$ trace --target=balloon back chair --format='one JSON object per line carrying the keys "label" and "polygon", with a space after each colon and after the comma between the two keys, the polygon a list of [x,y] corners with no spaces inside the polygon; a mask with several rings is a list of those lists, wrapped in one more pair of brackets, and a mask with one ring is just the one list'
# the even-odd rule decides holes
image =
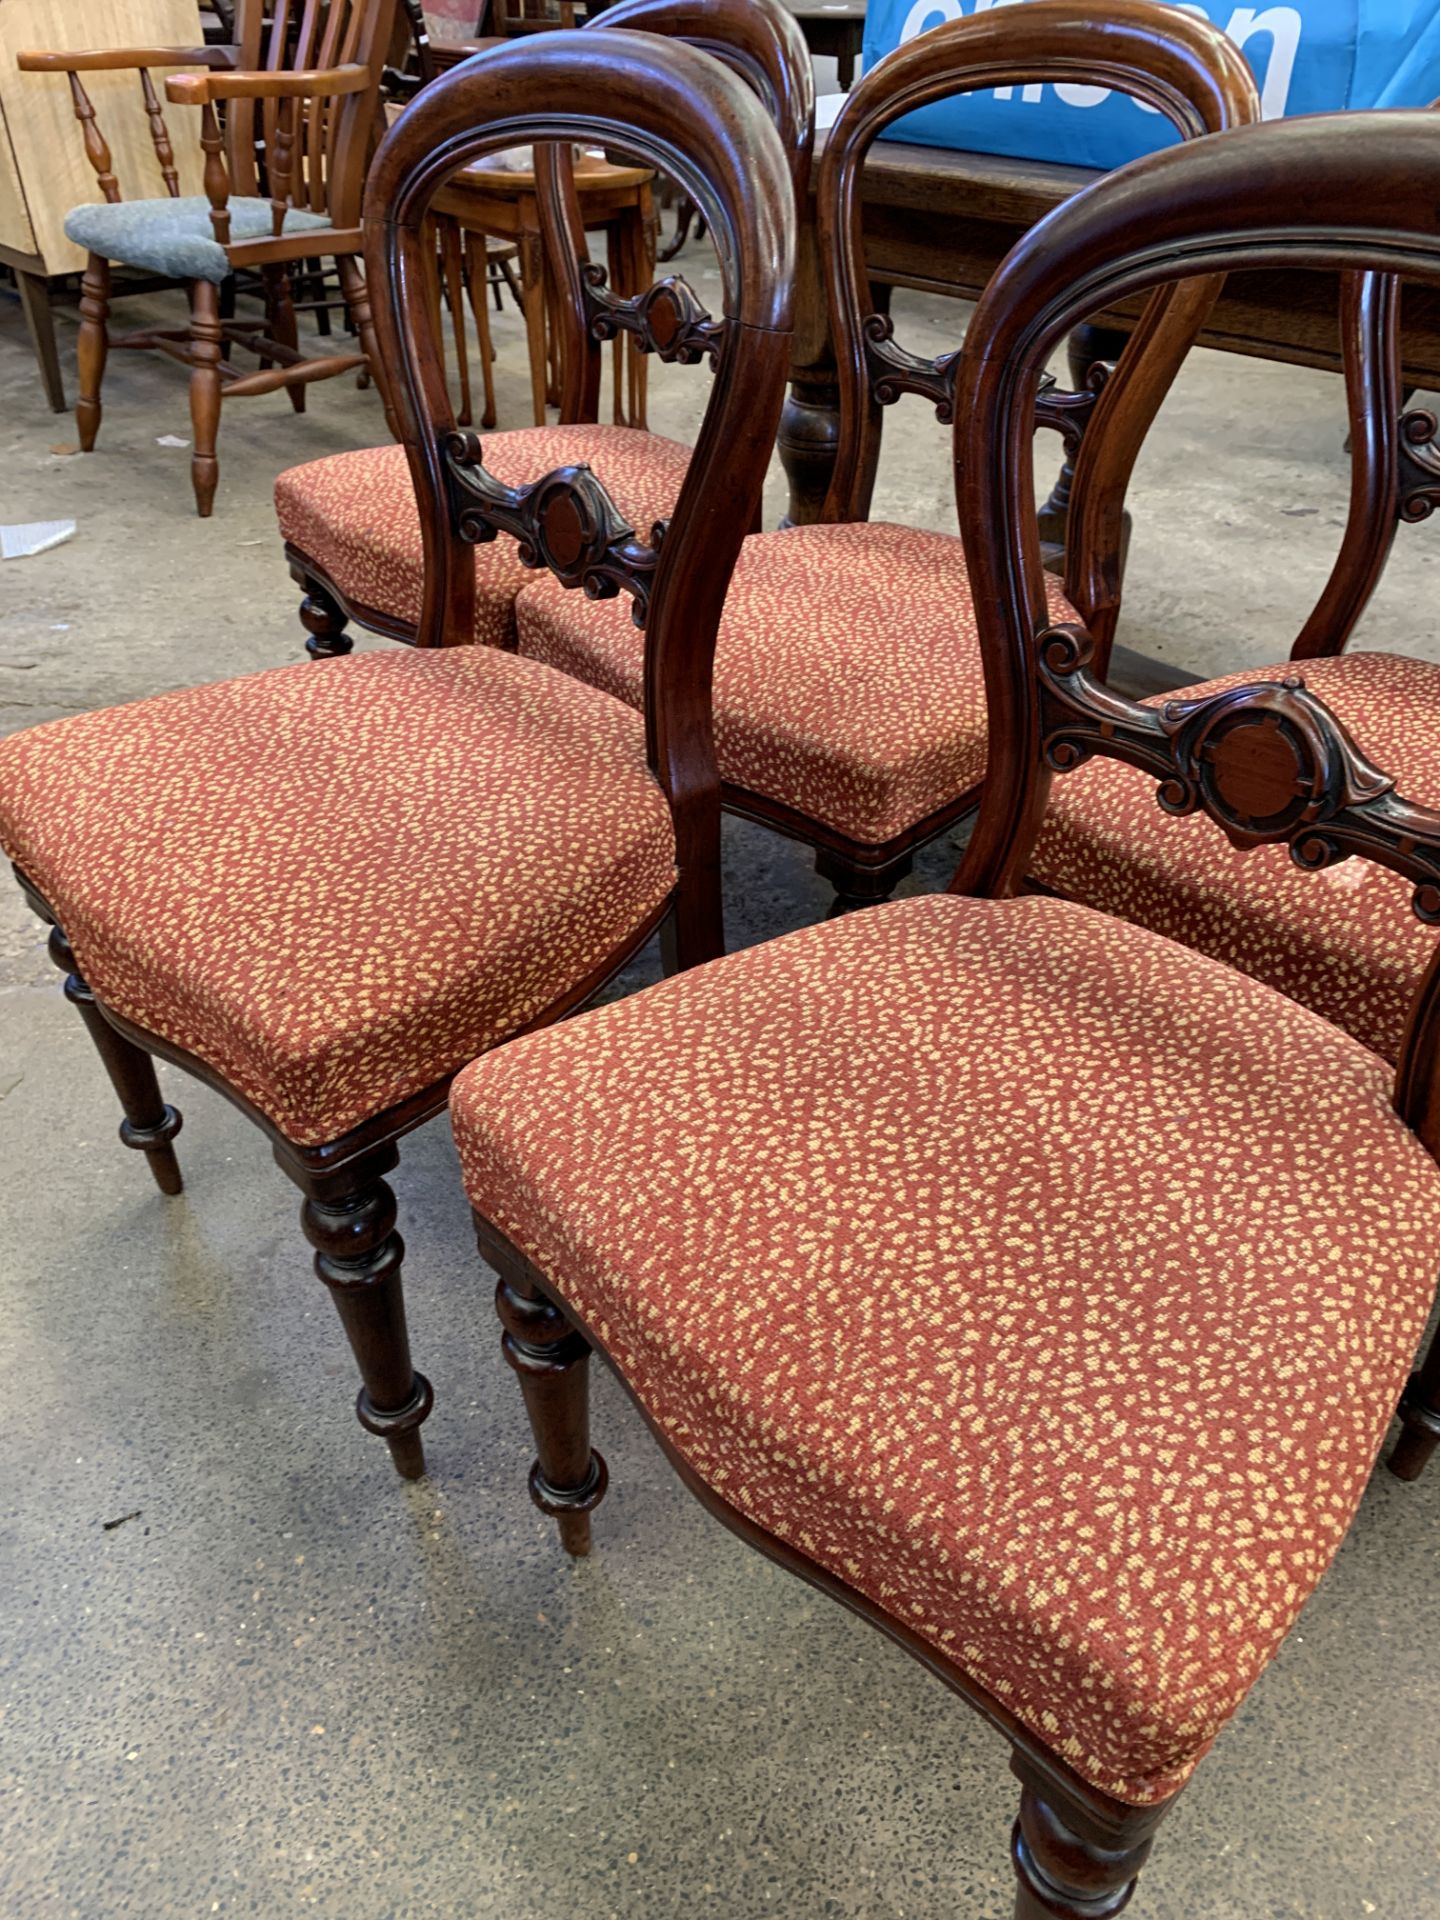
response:
{"label": "balloon back chair", "polygon": [[[199,514],[210,515],[218,481],[216,445],[222,400],[286,389],[297,412],[304,407],[307,383],[368,366],[370,317],[360,265],[360,214],[366,162],[374,143],[383,67],[394,21],[395,0],[288,0],[268,11],[263,0],[238,0],[236,44],[230,47],[26,53],[18,58],[24,71],[66,73],[103,203],[78,207],[66,219],[66,233],[88,252],[79,313],[77,426],[82,450],[93,451],[100,424],[102,384],[110,346],[159,350],[189,368],[193,440],[192,479]],[[136,68],[168,198],[123,200],[82,75]],[[309,357],[300,352],[288,269],[296,264],[333,255],[364,351]],[[185,282],[191,307],[188,329],[147,328],[112,339],[109,330],[112,261]],[[199,108],[205,197],[182,197],[166,124],[149,69],[194,66],[210,71],[175,75],[166,84],[171,101]],[[257,268],[265,280],[267,314],[263,323],[221,318],[221,288],[237,270]],[[233,343],[259,356],[259,368],[248,373],[225,357]]]}
{"label": "balloon back chair", "polygon": [[[681,966],[723,950],[718,878],[719,799],[708,732],[708,659],[731,565],[759,495],[782,401],[793,277],[793,199],[787,160],[771,122],[746,86],[703,53],[647,35],[558,33],[502,46],[435,83],[386,139],[373,165],[364,216],[377,334],[424,519],[430,582],[422,618],[430,645],[283,669],[53,722],[0,742],[0,839],[36,909],[54,924],[53,951],[120,1096],[125,1143],[144,1151],[164,1192],[180,1191],[173,1144],[180,1118],[159,1094],[151,1055],[173,1061],[226,1094],[269,1137],[279,1164],[305,1195],[301,1221],[360,1363],[360,1422],[386,1438],[401,1475],[419,1475],[430,1388],[411,1366],[402,1302],[395,1200],[386,1182],[403,1136],[443,1107],[451,1075],[479,1050],[578,1007],[663,924]],[[454,164],[535,137],[601,139],[679,169],[722,235],[724,306],[710,406],[661,548],[642,543],[589,468],[564,468],[511,491],[486,474],[475,437],[454,430],[425,261],[428,199]],[[646,716],[512,652],[443,643],[468,629],[472,547],[500,527],[596,592],[628,591],[646,628],[652,692]]]}
{"label": "balloon back chair", "polygon": [[[647,529],[671,514],[691,455],[687,446],[647,430],[598,424],[603,341],[622,329],[663,359],[693,362],[709,353],[703,305],[682,278],[668,277],[638,301],[619,302],[587,257],[578,207],[562,157],[552,148],[538,154],[541,223],[556,285],[563,377],[559,424],[487,434],[485,459],[492,473],[509,484],[556,465],[593,462],[602,466],[619,508],[632,525]],[[300,615],[312,658],[350,651],[349,621],[403,642],[424,644],[421,522],[402,450],[390,445],[332,456],[283,472],[275,484],[277,514],[291,572],[304,591]],[[813,83],[810,59],[797,23],[778,0],[622,0],[586,31],[644,30],[696,43],[729,63],[748,79],[776,123],[798,194],[806,190],[813,125]],[[508,542],[475,549],[474,641],[514,648],[514,603],[527,578],[522,556]],[[604,41],[591,42],[597,76],[605,60]]]}
{"label": "balloon back chair", "polygon": [[[1381,867],[1345,870],[1328,886],[1313,887],[1280,847],[1240,851],[1198,814],[1177,833],[1154,812],[1140,771],[1107,758],[1058,788],[1036,845],[1031,874],[1040,886],[1156,928],[1265,981],[1317,1010],[1393,1062],[1398,1058],[1410,1003],[1430,958],[1430,938],[1409,913],[1405,882]],[[1398,338],[1399,287],[1387,276],[1354,274],[1342,280],[1341,341],[1347,386],[1351,458],[1349,512],[1331,576],[1285,661],[1239,675],[1282,680],[1297,671],[1370,746],[1412,796],[1440,806],[1440,664],[1381,651],[1344,651],[1385,567],[1398,525],[1426,518],[1440,498],[1435,416],[1419,408],[1405,413]],[[1215,680],[1194,688],[1193,698],[1221,689]]]}
{"label": "balloon back chair", "polygon": [[[913,109],[955,94],[1005,83],[1075,79],[1119,88],[1166,115],[1186,139],[1258,118],[1254,81],[1234,45],[1205,21],[1147,0],[1123,0],[1100,17],[1056,0],[1036,0],[1022,8],[997,9],[935,27],[876,65],[850,93],[825,145],[816,180],[819,235],[840,372],[841,426],[833,482],[821,523],[758,535],[747,543],[732,587],[716,655],[715,728],[727,807],[814,847],[817,868],[838,890],[837,910],[885,898],[910,869],[915,851],[973,810],[984,770],[986,727],[982,669],[958,536],[867,519],[884,406],[906,393],[924,396],[944,423],[952,419],[957,353],[925,361],[901,349],[875,299],[865,264],[861,185],[866,155],[883,129]],[[641,648],[613,607],[583,605],[544,580],[527,589],[516,606],[520,650],[638,704],[642,694]],[[1184,355],[1209,310],[1215,288],[1165,292],[1128,351],[1147,360],[1162,392],[1165,370]],[[1104,594],[1118,596],[1119,528],[1100,530],[1103,546],[1052,593],[1055,616],[1110,617]],[[1044,393],[1038,420],[1075,441],[1095,395]]]}
{"label": "balloon back chair", "polygon": [[[1057,623],[1040,564],[1032,449],[1036,385],[1049,356],[1084,316],[1157,286],[1245,269],[1372,270],[1440,284],[1440,136],[1425,114],[1354,113],[1254,126],[1151,156],[1087,189],[1023,239],[991,281],[968,330],[955,392],[957,496],[986,679],[990,762],[973,836],[950,891],[878,907],[724,959],[478,1062],[455,1081],[452,1109],[466,1181],[538,1444],[532,1494],[579,1553],[606,1475],[588,1440],[584,1376],[592,1347],[609,1360],[693,1493],[738,1535],[872,1621],[969,1702],[1009,1741],[1022,1795],[1013,1842],[1018,1920],[1103,1920],[1125,1907],[1162,1816],[1289,1630],[1340,1543],[1370,1473],[1432,1302],[1440,1219],[1440,961],[1433,959],[1412,1005],[1398,1068],[1266,984],[1126,920],[1023,890],[1052,779],[1100,755],[1141,768],[1165,817],[1204,811],[1237,845],[1282,845],[1318,887],[1338,861],[1373,860],[1404,876],[1422,922],[1440,924],[1440,814],[1403,799],[1299,672],[1145,706],[1106,685],[1094,636],[1073,616]],[[1076,479],[1083,511],[1113,511],[1153,398],[1124,356],[1090,422]]]}

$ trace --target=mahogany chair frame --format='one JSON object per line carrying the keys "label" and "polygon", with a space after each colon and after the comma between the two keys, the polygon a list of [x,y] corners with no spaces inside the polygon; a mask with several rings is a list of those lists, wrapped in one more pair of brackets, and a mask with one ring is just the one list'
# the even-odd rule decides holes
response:
{"label": "mahogany chair frame", "polygon": [[[641,351],[688,363],[709,352],[708,315],[692,289],[677,275],[659,280],[640,304],[617,299],[607,286],[604,271],[590,264],[578,199],[569,177],[568,154],[551,147],[537,152],[540,224],[552,281],[558,292],[554,315],[562,368],[558,425],[593,425],[599,420],[604,347],[623,327]],[[759,0],[617,0],[582,31],[644,31],[690,43],[720,59],[747,79],[771,115],[784,146],[798,204],[808,187],[814,113],[813,72],[798,25],[781,5]],[[350,622],[405,644],[427,645],[423,620],[418,627],[350,597],[315,559],[288,541],[284,551],[292,577],[303,591],[300,614],[309,655],[317,660],[349,652],[354,640],[344,631]]]}
{"label": "mahogany chair frame", "polygon": [[[1382,276],[1440,282],[1440,141],[1425,114],[1385,112],[1275,122],[1151,156],[1082,192],[1021,241],[996,274],[975,312],[955,375],[955,467],[963,540],[979,618],[989,707],[990,763],[975,830],[950,890],[1002,900],[1020,894],[1052,778],[1104,753],[1153,772],[1160,806],[1177,815],[1203,809],[1237,845],[1286,844],[1300,867],[1319,871],[1348,856],[1377,860],[1415,883],[1414,910],[1424,923],[1440,927],[1440,813],[1406,802],[1299,676],[1149,708],[1103,682],[1104,641],[1081,625],[1049,625],[1035,507],[1032,445],[1038,376],[1075,324],[1119,298],[1250,268],[1336,268],[1384,294]],[[1179,1795],[1138,1807],[1095,1789],[938,1649],[792,1547],[758,1527],[694,1475],[660,1431],[658,1442],[692,1494],[739,1538],[875,1624],[971,1705],[1008,1740],[1022,1798],[1010,1848],[1018,1882],[1014,1920],[1108,1920],[1128,1904],[1159,1825]],[[606,1491],[605,1463],[590,1447],[587,1371],[592,1350],[608,1360],[603,1341],[564,1302],[558,1285],[477,1212],[479,1250],[500,1275],[497,1297],[506,1357],[519,1376],[538,1447],[530,1491],[575,1556],[590,1551],[590,1515]],[[1123,495],[1138,445],[1130,386],[1151,379],[1139,356],[1126,356],[1100,400],[1076,466],[1076,503],[1105,517]],[[1440,1158],[1440,952],[1414,1001],[1395,1082],[1395,1109],[1434,1158]]]}
{"label": "mahogany chair frame", "polygon": [[[1253,76],[1235,47],[1207,23],[1136,0],[1121,0],[1104,21],[1038,0],[1036,4],[939,26],[893,54],[856,85],[827,140],[816,193],[829,298],[839,345],[841,442],[823,520],[838,523],[867,519],[885,406],[909,392],[929,398],[943,423],[952,420],[956,353],[922,361],[899,347],[866,273],[860,186],[865,157],[884,127],[911,110],[957,93],[1031,79],[1116,85],[1164,113],[1187,139],[1255,119],[1259,111]],[[680,33],[740,65],[770,98],[784,128],[807,131],[804,149],[795,145],[797,193],[807,190],[810,67],[799,28],[790,17],[784,54],[750,44],[761,10],[720,0],[675,7],[658,0],[620,0],[592,28],[635,27]],[[973,812],[979,793],[968,790],[883,844],[863,843],[750,789],[723,783],[725,809],[814,847],[817,869],[837,890],[836,912],[885,899],[910,870],[916,851]],[[554,278],[562,290],[562,422],[597,418],[602,343],[614,337],[613,297],[573,239],[579,217],[564,172],[552,156],[541,161],[542,220]],[[1212,308],[1219,282],[1161,293],[1136,329],[1130,356],[1146,361],[1156,404]],[[406,624],[349,603],[314,563],[292,546],[286,548],[292,574],[306,591],[300,614],[314,655],[337,650],[348,618],[400,640],[412,638]],[[666,359],[694,360],[710,350],[704,308],[682,279],[658,281],[638,343]],[[1121,521],[1112,529],[1096,527],[1087,577],[1093,590],[1084,607],[1092,619],[1113,622],[1119,599]],[[1075,394],[1043,393],[1036,417],[1075,450],[1099,388],[1089,387]],[[791,93],[774,95],[788,77]],[[1141,437],[1148,419],[1137,411]]]}
{"label": "mahogany chair frame", "polygon": [[[790,343],[795,215],[789,163],[771,122],[750,91],[703,54],[648,34],[612,34],[604,44],[606,87],[596,91],[594,39],[562,32],[506,44],[436,82],[392,130],[375,158],[365,198],[366,264],[376,299],[374,326],[422,511],[428,568],[421,632],[436,646],[469,631],[473,543],[512,533],[536,559],[600,594],[629,590],[646,631],[648,760],[674,814],[678,871],[674,891],[599,966],[519,1031],[533,1031],[581,1007],[660,930],[671,966],[690,966],[724,950],[719,881],[719,800],[708,700],[711,656],[731,569],[759,494],[782,403]],[[484,472],[475,435],[457,431],[444,376],[425,221],[430,200],[454,166],[530,139],[605,141],[679,173],[722,235],[724,300],[715,381],[691,466],[660,549],[642,544],[588,468],[562,468],[521,489],[503,489]],[[384,1437],[403,1478],[424,1472],[420,1428],[432,1407],[431,1387],[410,1363],[394,1196],[384,1176],[398,1164],[400,1139],[443,1109],[453,1073],[318,1147],[296,1143],[200,1059],[106,1008],[84,979],[54,912],[32,879],[16,871],[32,907],[53,926],[52,951],[122,1103],[122,1142],[144,1152],[162,1192],[181,1191],[173,1144],[181,1116],[161,1099],[151,1057],[171,1061],[226,1096],[269,1137],[277,1162],[305,1196],[301,1224],[343,1321],[364,1382],[356,1408],[363,1427]]]}
{"label": "mahogany chair frame", "polygon": [[[959,350],[924,359],[905,351],[894,338],[887,288],[872,286],[865,261],[862,190],[865,159],[885,128],[915,109],[970,91],[1031,81],[1076,82],[1117,88],[1163,112],[1185,140],[1259,119],[1254,80],[1236,47],[1201,19],[1157,10],[1145,0],[1121,0],[1102,17],[1040,3],[936,26],[887,57],[857,83],[835,121],[820,162],[816,191],[819,243],[836,351],[840,419],[833,471],[819,523],[842,524],[868,520],[882,436],[883,410],[908,393],[933,403],[939,423],[953,423]],[[837,889],[836,911],[885,899],[910,870],[916,852],[975,810],[979,788],[964,792],[884,843],[863,843],[749,790],[726,786],[727,808],[815,847],[817,869]],[[1135,331],[1129,357],[1144,361],[1155,407],[1206,319],[1221,287],[1214,279],[1157,294]],[[1072,534],[1065,586],[1086,618],[1112,630],[1119,603],[1123,523],[1088,526],[1089,548]],[[1042,377],[1035,424],[1057,432],[1073,455],[1096,402],[1100,381],[1067,394]],[[1141,438],[1150,418],[1138,393],[1134,425]]]}
{"label": "mahogany chair frame", "polygon": [[[282,0],[267,23],[265,0],[237,0],[237,40],[230,46],[27,52],[18,57],[23,71],[66,73],[88,156],[105,202],[118,204],[123,196],[82,75],[135,69],[159,167],[171,199],[181,194],[170,138],[150,70],[201,67],[166,80],[169,101],[198,108],[212,231],[234,270],[258,269],[266,287],[267,317],[259,323],[224,317],[220,285],[204,278],[188,281],[189,328],[146,327],[114,338],[110,333],[111,261],[90,251],[81,283],[76,422],[82,451],[93,451],[101,422],[103,377],[110,348],[156,350],[189,368],[193,440],[192,481],[199,515],[210,516],[218,482],[217,439],[222,400],[286,389],[295,411],[304,411],[307,384],[355,370],[365,375],[373,364],[373,336],[363,274],[360,214],[366,164],[373,147],[384,67],[397,0]],[[359,336],[360,351],[307,357],[299,348],[290,269],[331,256]],[[231,240],[230,197],[264,195],[272,202],[272,234],[259,239]],[[291,206],[329,217],[324,227],[282,232]],[[244,373],[227,358],[233,344],[259,357],[257,369]]]}

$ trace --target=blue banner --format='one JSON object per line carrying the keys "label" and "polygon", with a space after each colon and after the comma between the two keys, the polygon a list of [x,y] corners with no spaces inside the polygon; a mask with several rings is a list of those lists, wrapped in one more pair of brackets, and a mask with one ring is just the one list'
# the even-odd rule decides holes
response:
{"label": "blue banner", "polygon": [[[1426,106],[1440,94],[1440,0],[1298,0],[1296,5],[1237,5],[1231,0],[1209,0],[1183,9],[1213,22],[1240,48],[1255,73],[1265,119],[1351,107]],[[888,139],[1108,169],[1178,140],[1166,117],[1109,88],[1062,83],[995,89],[956,97],[906,116],[886,130]],[[1025,0],[869,0],[864,47],[866,70],[897,46],[946,21]]]}

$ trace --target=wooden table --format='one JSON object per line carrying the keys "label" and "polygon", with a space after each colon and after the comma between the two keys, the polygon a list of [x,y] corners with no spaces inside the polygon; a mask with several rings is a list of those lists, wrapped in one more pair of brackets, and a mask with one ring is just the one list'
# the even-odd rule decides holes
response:
{"label": "wooden table", "polygon": [[[877,288],[908,287],[965,299],[977,298],[997,265],[1022,232],[1096,175],[1086,169],[880,141],[867,160],[863,184],[867,259]],[[827,490],[838,423],[838,397],[812,206],[801,233],[796,328],[791,390],[780,429],[779,450],[791,487],[789,518],[797,524],[817,520]],[[1207,346],[1290,364],[1341,371],[1335,275],[1290,272],[1233,274],[1199,341]],[[1403,304],[1402,353],[1407,384],[1440,389],[1440,290],[1410,286]],[[1102,327],[1126,330],[1140,307],[1136,301],[1094,318]]]}
{"label": "wooden table", "polygon": [[862,50],[867,0],[783,0],[783,4],[798,20],[810,52],[816,57],[832,57],[837,61],[839,85],[842,91],[848,91],[852,85],[857,61]]}

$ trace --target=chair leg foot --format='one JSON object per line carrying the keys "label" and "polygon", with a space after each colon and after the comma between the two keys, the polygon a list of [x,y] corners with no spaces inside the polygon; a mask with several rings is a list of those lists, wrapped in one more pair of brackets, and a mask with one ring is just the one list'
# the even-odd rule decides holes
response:
{"label": "chair leg foot", "polygon": [[826,914],[826,919],[835,919],[867,907],[888,902],[898,884],[911,872],[913,861],[904,855],[882,870],[859,866],[842,853],[819,847],[816,852],[815,867],[817,874],[833,886],[836,896]]}
{"label": "chair leg foot", "polygon": [[348,616],[329,592],[314,580],[306,580],[306,593],[299,610],[300,621],[309,636],[305,643],[306,653],[315,660],[344,656],[353,649],[353,639],[344,630],[348,624]]}
{"label": "chair leg foot", "polygon": [[1440,1441],[1440,1378],[1440,1335],[1437,1335],[1422,1369],[1410,1377],[1400,1403],[1402,1432],[1387,1462],[1390,1472],[1402,1481],[1412,1482],[1420,1477]]}
{"label": "chair leg foot", "polygon": [[1012,1836],[1011,1852],[1018,1883],[1014,1920],[1109,1920],[1127,1906],[1135,1890],[1139,1871],[1152,1847],[1153,1832],[1143,1832],[1131,1845],[1097,1845],[1070,1827],[1050,1802],[1026,1785]]}
{"label": "chair leg foot", "polygon": [[110,262],[92,252],[88,257],[82,280],[79,329],[77,341],[77,382],[76,426],[81,449],[86,452],[94,450],[102,415],[101,394],[108,352],[108,322],[110,295]]}
{"label": "chair leg foot", "polygon": [[871,896],[846,892],[837,892],[825,915],[826,920],[834,920],[869,907],[884,903],[888,899],[888,895]]}
{"label": "chair leg foot", "polygon": [[302,1229],[316,1251],[315,1270],[331,1293],[363,1380],[355,1408],[362,1427],[386,1440],[396,1470],[404,1479],[418,1479],[426,1470],[420,1429],[433,1406],[433,1390],[411,1361],[401,1279],[404,1244],[395,1229],[396,1209],[394,1193],[382,1176],[396,1164],[399,1153],[391,1146],[341,1172],[308,1180],[284,1159],[280,1162],[307,1193],[302,1209]]}
{"label": "chair leg foot", "polygon": [[53,924],[49,941],[50,958],[66,975],[64,997],[79,1011],[119,1099],[124,1115],[118,1134],[123,1144],[144,1154],[157,1187],[168,1196],[178,1196],[183,1190],[182,1176],[172,1143],[182,1127],[181,1113],[162,1099],[152,1058],[112,1026],[77,967],[68,939],[58,924]]}
{"label": "chair leg foot", "polygon": [[574,1557],[585,1557],[591,1550],[591,1514],[604,1497],[609,1475],[603,1458],[591,1448],[589,1428],[589,1344],[556,1306],[542,1296],[526,1275],[512,1272],[501,1277],[496,1292],[497,1310],[505,1331],[501,1347],[519,1379],[538,1452],[528,1480],[534,1505],[557,1521],[564,1550]]}

